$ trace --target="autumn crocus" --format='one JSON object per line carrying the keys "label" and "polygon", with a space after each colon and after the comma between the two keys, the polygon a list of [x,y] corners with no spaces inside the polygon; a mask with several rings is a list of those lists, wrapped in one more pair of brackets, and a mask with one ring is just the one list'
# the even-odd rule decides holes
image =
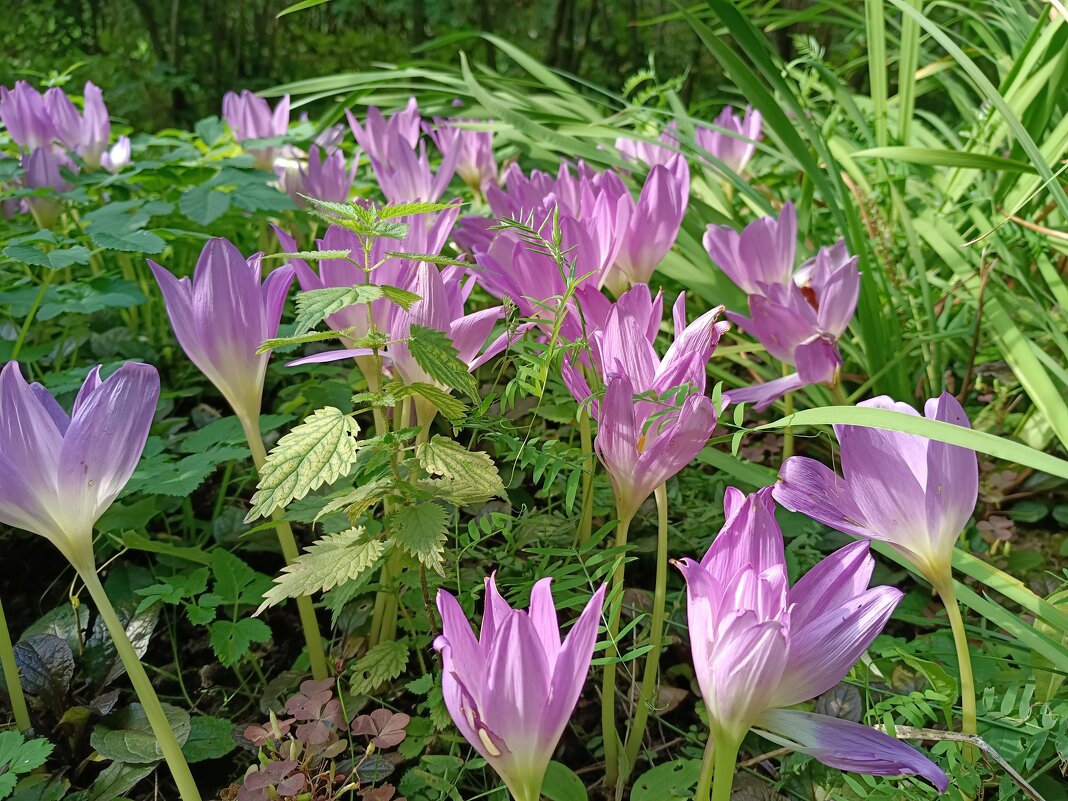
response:
{"label": "autumn crocus", "polygon": [[442,633],[433,644],[443,660],[443,696],[446,707],[461,734],[500,776],[516,801],[539,801],[545,772],[582,691],[593,654],[605,589],[598,589],[562,642],[548,578],[534,584],[528,611],[513,609],[497,590],[492,576],[487,582],[486,602],[480,634],[477,639],[456,598],[444,591],[438,592],[437,603],[442,619]]}
{"label": "autumn crocus", "polygon": [[17,81],[14,89],[0,88],[0,119],[15,143],[26,151],[47,147],[59,137],[43,96],[39,91],[25,81]]}
{"label": "autumn crocus", "polygon": [[[308,152],[307,165],[298,167],[300,193],[313,198],[330,202],[342,203],[348,200],[359,159],[358,154],[353,160],[351,167],[346,168],[345,155],[339,148],[324,154],[318,145],[312,145]],[[296,192],[291,191],[294,201],[301,202]],[[291,188],[287,185],[287,191]]]}
{"label": "autumn crocus", "polygon": [[184,801],[199,801],[199,794],[179,745],[147,675],[97,575],[93,547],[93,527],[126,485],[143,452],[160,392],[159,373],[147,364],[127,363],[105,380],[101,378],[99,365],[90,372],[75,399],[69,414],[43,386],[25,382],[18,362],[8,362],[0,372],[0,523],[41,535],[51,541],[77,571],[112,638]]}
{"label": "autumn crocus", "polygon": [[713,122],[719,130],[703,126],[696,126],[695,137],[698,146],[723,163],[735,173],[740,175],[756,151],[756,143],[761,138],[762,120],[760,112],[748,106],[740,118],[732,107],[727,106]]}
{"label": "autumn crocus", "polygon": [[[247,260],[229,240],[218,238],[209,241],[202,250],[192,277],[177,278],[161,265],[148,261],[160,286],[176,337],[188,357],[225,397],[242,425],[257,469],[261,468],[267,456],[259,426],[263,385],[270,352],[256,353],[262,342],[276,336],[286,297],[294,276],[294,268],[288,265],[275,270],[262,281],[261,254],[256,254]],[[315,679],[326,679],[327,671],[323,648],[310,598],[301,596],[297,603]],[[279,516],[276,529],[286,563],[290,565],[297,557],[297,546],[290,524]]]}
{"label": "autumn crocus", "polygon": [[[945,604],[956,643],[961,676],[964,732],[976,733],[976,711],[969,650],[952,579],[952,559],[957,540],[973,512],[978,498],[978,469],[976,453],[969,449],[899,432],[856,426],[835,426],[835,432],[840,445],[842,477],[818,461],[804,457],[792,457],[783,464],[774,494],[779,504],[854,536],[886,542],[899,553],[932,585]],[[952,395],[946,393],[925,403],[924,416],[929,419],[969,428],[967,414]],[[912,407],[883,396],[858,404],[865,407],[919,416]]]}
{"label": "autumn crocus", "polygon": [[294,269],[288,266],[274,269],[264,282],[261,275],[261,257],[258,253],[247,260],[229,240],[217,238],[209,241],[202,250],[192,278],[177,278],[164,267],[149,260],[150,266],[160,286],[177,338],[191,361],[213,382],[245,424],[252,425],[258,420],[264,379],[270,353],[256,354],[262,341],[276,336],[287,293],[294,277]]}
{"label": "autumn crocus", "polygon": [[448,149],[454,148],[459,151],[455,164],[455,173],[475,192],[481,194],[486,186],[497,180],[497,165],[493,150],[493,130],[480,130],[460,126],[480,123],[476,120],[454,119],[447,120],[435,118],[436,129],[432,133],[435,143],[443,154],[447,154]]}
{"label": "autumn crocus", "polygon": [[707,801],[714,769],[713,801],[729,800],[738,748],[749,730],[793,750],[808,753],[831,767],[878,775],[919,775],[944,792],[948,785],[948,776],[924,755],[895,739],[860,724],[820,714],[788,709],[830,690],[846,676],[884,626],[903,593],[889,586],[868,587],[874,564],[865,542],[853,543],[827,557],[790,588],[787,575],[782,534],[775,518],[770,487],[746,497],[735,488],[728,488],[724,502],[726,522],[702,560],[684,559],[677,563],[686,581],[688,624],[692,655],[711,730],[695,800]]}
{"label": "autumn crocus", "polygon": [[785,204],[779,218],[765,217],[754,221],[740,233],[727,226],[709,225],[703,242],[712,259],[749,298],[750,317],[730,312],[727,317],[757,338],[772,356],[796,368],[796,372],[766,383],[730,392],[733,402],[753,402],[760,411],[786,393],[813,384],[837,385],[841,357],[837,343],[852,319],[859,295],[860,279],[856,257],[851,257],[843,242],[822,249],[812,258],[794,270],[797,234],[796,211],[792,203]]}
{"label": "autumn crocus", "polygon": [[108,111],[103,99],[102,90],[91,82],[86,82],[83,92],[83,109],[81,113],[63,90],[57,87],[50,88],[44,95],[44,101],[58,135],[58,140],[69,150],[76,152],[90,168],[100,167],[110,141],[111,127]]}
{"label": "autumn crocus", "polygon": [[[290,99],[288,94],[283,97],[276,107],[272,110],[267,100],[247,90],[243,90],[240,94],[233,92],[227,92],[224,97],[222,106],[223,116],[233,132],[235,140],[242,142],[247,140],[266,139],[282,136],[287,133],[290,120]],[[273,168],[274,148],[262,148],[249,151],[256,157],[257,166],[268,171]]]}

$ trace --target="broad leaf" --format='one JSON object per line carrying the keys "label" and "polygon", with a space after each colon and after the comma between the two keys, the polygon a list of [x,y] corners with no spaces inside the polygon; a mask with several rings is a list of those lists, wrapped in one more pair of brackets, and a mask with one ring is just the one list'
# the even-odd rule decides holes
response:
{"label": "broad leaf", "polygon": [[328,535],[309,546],[295,561],[285,567],[271,588],[265,593],[257,614],[270,607],[290,598],[326,591],[339,584],[355,579],[374,565],[385,550],[385,544],[379,540],[367,538],[363,528],[354,528],[339,533]]}
{"label": "broad leaf", "polygon": [[383,684],[396,678],[402,674],[407,664],[409,656],[409,647],[402,641],[393,640],[380,643],[372,648],[352,666],[352,678],[349,690],[355,695],[369,694]]}
{"label": "broad leaf", "polygon": [[434,380],[449,387],[454,388],[469,396],[475,403],[479,400],[476,382],[470,373],[467,365],[459,359],[458,353],[450,337],[440,330],[417,325],[411,325],[408,344],[411,355],[420,367]]}
{"label": "broad leaf", "polygon": [[444,565],[442,560],[448,526],[448,516],[444,508],[431,501],[425,501],[417,504],[401,506],[390,518],[389,523],[390,532],[397,544],[427,567],[444,576]]}
{"label": "broad leaf", "polygon": [[268,456],[261,470],[261,477],[247,521],[266,516],[324,484],[334,482],[349,469],[356,459],[359,424],[335,407],[326,407],[316,411],[301,424],[280,439]]}
{"label": "broad leaf", "polygon": [[484,502],[495,496],[504,497],[505,489],[493,460],[484,452],[471,452],[455,441],[438,435],[429,442],[420,445],[417,451],[417,460],[424,470],[431,475],[440,477],[422,483],[442,499],[459,506]]}

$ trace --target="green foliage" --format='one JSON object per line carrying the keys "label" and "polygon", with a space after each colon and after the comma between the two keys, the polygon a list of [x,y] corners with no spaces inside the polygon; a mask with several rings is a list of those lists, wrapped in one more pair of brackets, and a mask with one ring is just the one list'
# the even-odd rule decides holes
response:
{"label": "green foliage", "polygon": [[370,694],[386,682],[396,679],[404,670],[409,660],[409,647],[405,642],[397,640],[380,643],[372,648],[362,657],[354,663],[351,669],[350,691],[355,695]]}
{"label": "green foliage", "polygon": [[431,501],[425,501],[414,505],[404,505],[397,509],[389,519],[387,525],[397,545],[428,568],[444,575],[444,558],[448,521],[448,517],[443,507]]}
{"label": "green foliage", "polygon": [[470,451],[455,441],[439,435],[417,448],[417,458],[420,465],[425,471],[435,477],[421,482],[423,486],[433,491],[436,496],[450,503],[460,506],[484,502],[493,497],[504,495],[504,486],[492,460],[486,453]]}
{"label": "green foliage", "polygon": [[477,385],[466,365],[459,359],[457,351],[450,337],[445,333],[436,329],[412,324],[410,328],[408,346],[412,356],[421,369],[437,382],[458,390],[477,402],[479,398]]}
{"label": "green foliage", "polygon": [[326,483],[334,482],[349,469],[356,459],[359,425],[355,420],[332,406],[317,410],[300,425],[281,438],[268,455],[261,471],[261,477],[246,521],[265,516]]}
{"label": "green foliage", "polygon": [[0,735],[0,799],[8,797],[14,791],[19,775],[29,773],[42,766],[55,747],[46,739],[34,739],[26,741],[21,733],[14,731],[2,731]]}
{"label": "green foliage", "polygon": [[327,591],[340,584],[354,580],[373,567],[386,550],[384,544],[379,540],[368,538],[363,528],[354,528],[327,536],[308,547],[302,555],[285,567],[273,586],[265,593],[258,612],[289,598]]}

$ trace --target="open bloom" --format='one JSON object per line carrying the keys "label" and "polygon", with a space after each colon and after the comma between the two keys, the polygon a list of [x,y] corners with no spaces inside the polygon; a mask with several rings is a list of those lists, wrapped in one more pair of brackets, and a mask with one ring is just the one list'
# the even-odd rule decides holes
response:
{"label": "open bloom", "polygon": [[254,425],[260,410],[263,384],[270,353],[256,354],[262,341],[276,336],[286,298],[295,270],[289,266],[277,268],[261,284],[261,253],[246,260],[235,246],[227,240],[218,237],[209,241],[202,250],[192,278],[178,278],[154,261],[148,261],[160,286],[176,337],[189,358],[220,391],[244,423]]}
{"label": "open bloom", "polygon": [[593,596],[562,643],[548,578],[540,581],[532,588],[529,612],[511,608],[499,593],[492,577],[487,582],[487,597],[480,635],[477,639],[456,598],[442,590],[436,596],[444,633],[433,643],[443,660],[443,694],[446,707],[462,735],[499,775],[517,801],[538,801],[545,771],[581,692],[591,662],[605,590],[602,586]]}
{"label": "open bloom", "polygon": [[302,203],[302,199],[297,196],[297,192],[324,201],[342,203],[347,202],[356,172],[359,159],[358,154],[353,160],[351,168],[346,168],[345,155],[341,150],[335,149],[324,156],[318,145],[312,145],[309,151],[306,167],[298,167],[299,179],[295,181],[296,187],[287,182],[286,187],[296,203]]}
{"label": "open bloom", "polygon": [[[233,132],[235,138],[238,142],[253,139],[266,139],[286,135],[290,120],[290,99],[287,93],[273,111],[266,100],[245,89],[239,94],[231,91],[224,95],[222,109],[224,118]],[[273,147],[249,151],[256,156],[257,166],[268,171],[273,167],[274,153]]]}
{"label": "open bloom", "polygon": [[[723,130],[716,130],[703,126],[696,126],[695,135],[698,146],[721,161],[735,173],[740,174],[756,151],[756,143],[761,137],[762,118],[759,111],[747,106],[741,119],[731,106],[726,106],[713,123]],[[736,135],[731,135],[722,131],[728,131]]]}
{"label": "open bloom", "polygon": [[132,474],[145,445],[161,387],[156,369],[149,365],[133,362],[125,364],[106,380],[101,380],[99,365],[90,372],[76,398],[70,416],[43,386],[25,382],[17,362],[8,362],[0,372],[0,522],[44,536],[53,543],[79,571],[93,571],[92,527],[121,491]]}
{"label": "open bloom", "polygon": [[396,203],[418,201],[435,202],[444,194],[455,172],[457,162],[460,157],[460,147],[453,146],[458,132],[454,129],[440,131],[436,140],[443,157],[436,173],[431,167],[425,141],[420,135],[422,121],[414,97],[404,110],[396,113],[387,120],[376,107],[369,108],[363,127],[351,113],[346,111],[350,126],[359,145],[368,155],[379,186],[389,202]]}
{"label": "open bloom", "polygon": [[676,156],[665,165],[656,165],[649,172],[636,203],[626,190],[617,201],[620,207],[617,218],[627,220],[619,231],[620,245],[618,252],[602,278],[601,284],[617,296],[630,286],[648,282],[656,269],[674,244],[688,204],[690,177],[689,167],[684,157]]}
{"label": "open bloom", "polygon": [[687,584],[687,609],[692,656],[716,748],[737,748],[750,728],[773,741],[808,754],[833,767],[879,775],[920,775],[944,792],[949,779],[933,762],[907,745],[863,725],[823,715],[785,709],[825,693],[845,677],[884,626],[903,593],[886,586],[867,588],[874,564],[865,542],[853,543],[827,557],[790,588],[787,577],[782,534],[776,522],[770,487],[747,497],[730,487],[724,500],[726,523],[701,561],[682,559],[678,564]]}
{"label": "open bloom", "polygon": [[[713,308],[688,325],[686,320],[685,293],[680,294],[673,307],[674,339],[662,359],[654,346],[662,316],[662,297],[660,293],[653,297],[647,284],[638,284],[626,292],[613,304],[592,289],[577,294],[589,349],[576,359],[566,356],[562,367],[564,382],[579,403],[584,403],[594,394],[586,378],[590,369],[598,376],[607,376],[616,367],[627,375],[639,393],[652,391],[659,395],[673,388],[689,384],[699,393],[704,393],[706,385],[706,366],[716,346],[730,324],[718,319],[724,307]],[[577,340],[582,334],[577,309],[568,314],[561,333],[568,339]],[[597,403],[593,404],[592,414],[597,417]]]}
{"label": "open bloom", "polygon": [[56,86],[45,92],[44,101],[58,135],[59,141],[69,150],[77,152],[89,167],[98,167],[109,145],[111,130],[109,115],[103,97],[101,89],[91,82],[86,82],[83,92],[83,112],[79,113],[76,107],[64,91]]}
{"label": "open bloom", "polygon": [[51,115],[40,92],[25,81],[18,81],[12,90],[0,86],[0,119],[15,143],[25,150],[48,147],[54,140],[59,138]]}
{"label": "open bloom", "polygon": [[796,372],[764,384],[733,391],[730,396],[736,402],[754,402],[759,411],[787,392],[812,384],[835,383],[842,360],[837,344],[852,319],[859,295],[860,279],[856,257],[851,257],[842,241],[831,247],[824,247],[811,259],[794,270],[797,233],[795,207],[787,202],[779,218],[767,217],[754,221],[740,233],[729,227],[710,225],[703,241],[712,259],[738,287],[748,294],[750,317],[728,312],[729,319],[755,336],[775,358],[798,367]]}
{"label": "open bloom", "polygon": [[616,498],[617,518],[628,521],[656,488],[685,468],[707,443],[716,425],[717,415],[711,399],[701,394],[689,394],[677,408],[668,402],[635,398],[638,393],[632,380],[617,362],[607,379],[605,393],[598,412],[598,427],[594,448],[610,477]]}
{"label": "open bloom", "polygon": [[[783,464],[774,492],[775,499],[786,508],[805,514],[833,528],[855,536],[885,541],[899,551],[937,588],[949,580],[953,550],[975,507],[978,495],[978,465],[974,450],[908,434],[858,426],[835,426],[841,452],[842,477],[814,459],[793,456]],[[926,402],[924,412],[925,417],[969,428],[968,417],[957,400],[947,392]],[[918,416],[912,407],[883,396],[863,402],[859,406],[892,410]]]}
{"label": "open bloom", "polygon": [[474,191],[481,192],[486,185],[495,182],[497,178],[497,164],[494,156],[492,140],[493,134],[492,130],[478,130],[457,127],[454,123],[477,123],[477,120],[450,119],[435,118],[437,129],[432,133],[435,143],[444,155],[449,148],[456,148],[459,152],[456,162],[456,174]]}

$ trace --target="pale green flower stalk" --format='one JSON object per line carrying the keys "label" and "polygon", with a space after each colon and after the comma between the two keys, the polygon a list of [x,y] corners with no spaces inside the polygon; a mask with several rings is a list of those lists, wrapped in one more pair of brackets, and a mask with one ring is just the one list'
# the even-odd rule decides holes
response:
{"label": "pale green flower stalk", "polygon": [[[200,801],[200,795],[178,742],[153,687],[97,575],[93,547],[93,526],[126,485],[143,451],[160,391],[159,377],[153,366],[128,362],[106,381],[101,380],[99,366],[89,373],[69,416],[42,386],[25,382],[17,362],[9,362],[0,373],[0,522],[44,536],[57,547],[78,573],[111,635],[117,651],[148,718],[183,801]],[[19,675],[4,665],[8,681]]]}

